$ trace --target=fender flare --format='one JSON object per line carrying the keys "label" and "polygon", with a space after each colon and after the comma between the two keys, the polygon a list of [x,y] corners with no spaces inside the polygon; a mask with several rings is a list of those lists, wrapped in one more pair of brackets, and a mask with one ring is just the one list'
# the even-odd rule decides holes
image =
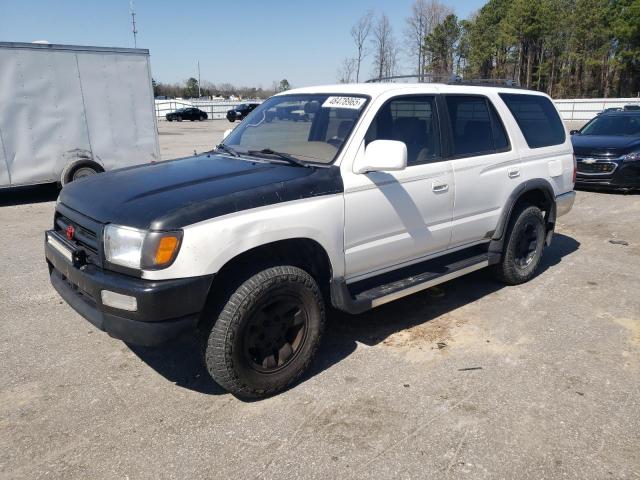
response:
{"label": "fender flare", "polygon": [[551,207],[545,213],[545,222],[547,230],[546,241],[547,247],[550,243],[554,232],[556,217],[556,206],[554,190],[552,186],[548,180],[540,178],[536,178],[525,181],[516,187],[509,196],[507,200],[489,245],[489,261],[491,265],[499,262],[502,255],[507,229],[515,207],[519,200],[528,192],[536,190],[542,191],[547,201]]}

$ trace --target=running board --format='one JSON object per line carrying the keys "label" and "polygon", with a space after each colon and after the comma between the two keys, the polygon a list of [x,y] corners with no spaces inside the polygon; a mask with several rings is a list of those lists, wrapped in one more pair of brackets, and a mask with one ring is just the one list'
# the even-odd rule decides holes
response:
{"label": "running board", "polygon": [[[382,275],[373,279],[369,279],[347,285],[346,281],[337,279],[331,282],[331,296],[334,307],[352,314],[360,313],[423,290],[483,268],[490,264],[487,252],[479,253],[473,252],[477,254],[470,257],[462,258],[458,255],[451,259],[452,263],[444,263],[439,259],[396,271],[389,275]],[[416,268],[421,266],[426,269],[421,272],[416,272]],[[408,275],[403,278],[397,278],[402,274],[404,269]],[[381,282],[376,284],[376,279]]]}

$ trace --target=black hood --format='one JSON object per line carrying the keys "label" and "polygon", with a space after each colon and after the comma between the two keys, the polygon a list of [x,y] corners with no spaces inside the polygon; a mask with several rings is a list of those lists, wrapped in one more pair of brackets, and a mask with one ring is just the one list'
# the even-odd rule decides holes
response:
{"label": "black hood", "polygon": [[572,135],[571,138],[575,155],[593,155],[620,156],[640,149],[640,137],[614,136],[585,135]]}
{"label": "black hood", "polygon": [[306,168],[273,163],[255,162],[218,155],[205,155],[115,170],[73,182],[64,187],[60,195],[61,203],[101,223],[114,223],[143,229],[162,230],[174,229],[228,213],[293,200],[342,192],[343,188],[339,168],[334,166],[326,168]]}

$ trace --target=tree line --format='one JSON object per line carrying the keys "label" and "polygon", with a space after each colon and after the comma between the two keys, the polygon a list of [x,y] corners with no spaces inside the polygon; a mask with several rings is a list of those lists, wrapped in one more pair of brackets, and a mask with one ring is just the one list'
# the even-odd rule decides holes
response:
{"label": "tree line", "polygon": [[[416,0],[407,18],[400,42],[396,38],[387,16],[383,13],[377,17],[371,12],[366,12],[351,29],[356,54],[343,60],[338,73],[338,80],[342,82],[364,81],[365,59],[370,58],[370,77],[384,77],[402,73],[441,76],[457,75],[464,78],[511,79],[525,87],[543,91],[556,98],[591,97],[623,97],[640,95],[640,0],[490,0],[467,19],[459,19],[450,8],[437,0]],[[409,66],[405,72],[400,71],[400,57]]]}
{"label": "tree line", "polygon": [[237,87],[230,83],[213,84],[212,82],[202,81],[199,86],[197,78],[191,77],[181,83],[161,83],[152,78],[152,84],[155,97],[179,98],[218,97],[228,98],[235,97],[252,99],[261,98],[267,98],[279,92],[287,90],[291,88],[288,80],[284,79],[279,82],[274,81],[271,88],[265,89],[261,87]]}

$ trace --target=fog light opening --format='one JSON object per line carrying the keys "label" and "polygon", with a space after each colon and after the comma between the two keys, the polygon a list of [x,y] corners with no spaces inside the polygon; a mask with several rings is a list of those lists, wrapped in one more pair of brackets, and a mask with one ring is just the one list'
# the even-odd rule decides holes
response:
{"label": "fog light opening", "polygon": [[106,290],[101,290],[101,297],[103,305],[122,310],[131,311],[137,311],[137,301],[136,297],[125,295],[110,291]]}

